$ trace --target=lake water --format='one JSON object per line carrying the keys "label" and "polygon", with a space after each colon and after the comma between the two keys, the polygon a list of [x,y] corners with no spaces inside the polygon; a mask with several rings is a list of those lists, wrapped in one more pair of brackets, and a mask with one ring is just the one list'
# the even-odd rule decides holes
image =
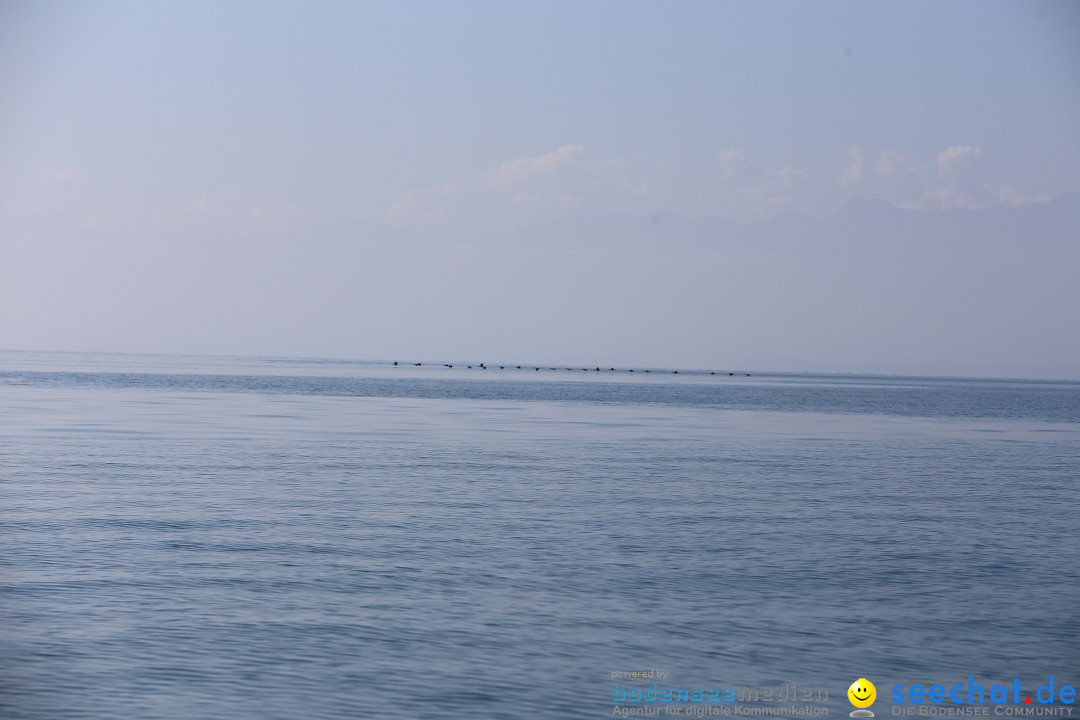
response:
{"label": "lake water", "polygon": [[1080,383],[701,373],[461,368],[341,361],[88,355],[9,352],[0,354],[0,449],[3,549],[0,601],[0,718],[611,718],[615,682],[612,673],[662,669],[671,685],[827,688],[830,717],[847,717],[846,686],[860,676],[878,684],[880,718],[892,684],[1023,681],[1025,694],[1046,681],[1080,682]]}

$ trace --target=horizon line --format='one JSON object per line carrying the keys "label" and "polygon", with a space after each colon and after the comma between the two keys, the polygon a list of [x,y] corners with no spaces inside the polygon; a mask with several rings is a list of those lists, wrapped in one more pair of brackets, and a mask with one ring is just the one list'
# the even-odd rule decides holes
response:
{"label": "horizon line", "polygon": [[[465,360],[421,359],[394,360],[390,359],[346,357],[220,353],[186,353],[83,350],[52,350],[0,347],[0,353],[29,353],[83,355],[114,355],[140,357],[155,357],[237,359],[293,361],[326,361],[338,363],[383,364],[408,369],[417,365],[443,367],[447,364],[455,365],[484,365],[488,367],[538,368],[551,372],[552,367],[558,372],[596,372],[596,363],[586,368],[587,363],[557,362],[494,362]],[[662,373],[710,374],[732,373],[736,376],[770,375],[777,376],[807,376],[976,381],[1008,381],[1080,384],[1080,375],[1074,378],[894,373],[875,371],[839,371],[752,369],[706,369],[683,366],[620,365],[600,364],[602,373],[610,373],[613,366],[616,372],[627,373],[638,370]]]}

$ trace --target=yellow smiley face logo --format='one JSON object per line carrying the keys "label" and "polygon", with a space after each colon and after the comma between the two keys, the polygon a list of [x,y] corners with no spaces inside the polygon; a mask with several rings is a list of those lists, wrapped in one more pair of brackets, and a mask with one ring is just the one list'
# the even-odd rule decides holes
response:
{"label": "yellow smiley face logo", "polygon": [[864,678],[859,678],[848,688],[848,697],[853,706],[857,708],[866,708],[873,704],[876,698],[876,688],[871,682]]}

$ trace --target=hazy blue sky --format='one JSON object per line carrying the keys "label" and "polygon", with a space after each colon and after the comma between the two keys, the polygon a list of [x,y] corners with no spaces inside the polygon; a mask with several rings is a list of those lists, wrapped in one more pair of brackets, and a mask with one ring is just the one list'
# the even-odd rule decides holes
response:
{"label": "hazy blue sky", "polygon": [[[1047,201],[1080,187],[1080,3],[1066,2],[535,2],[56,2],[1,0],[0,10],[0,348],[536,360],[722,366],[744,362],[760,368],[1080,376],[1079,292],[1070,289],[1079,217],[1067,202],[1054,210]],[[1012,243],[994,262],[936,265],[931,246],[895,234],[896,215],[879,212],[881,227],[836,225],[836,238],[818,231],[857,196],[927,215],[931,234],[974,258]],[[834,255],[827,288],[789,243],[803,234],[827,245],[857,241],[890,263],[876,282],[850,252]],[[629,214],[666,231],[685,218],[711,221],[688,233],[642,235],[630,252],[620,223],[589,220]],[[998,301],[1039,323],[996,324],[981,312]],[[903,293],[924,304],[926,273],[935,274],[937,310],[904,310]],[[882,303],[889,305],[868,339],[855,321]],[[742,285],[759,301],[737,307],[739,322],[723,331]],[[919,253],[902,276],[894,259],[907,239]],[[828,315],[827,324],[793,320],[795,306]],[[1006,283],[1026,247],[1034,264]],[[855,283],[842,302],[833,296],[836,283]],[[802,298],[783,300],[795,283]]]}

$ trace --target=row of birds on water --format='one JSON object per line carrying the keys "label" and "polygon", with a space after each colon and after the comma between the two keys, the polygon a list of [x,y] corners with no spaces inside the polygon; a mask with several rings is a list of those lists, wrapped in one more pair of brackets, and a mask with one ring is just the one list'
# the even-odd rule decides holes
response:
{"label": "row of birds on water", "polygon": [[[498,368],[499,370],[512,369],[521,370],[531,368],[538,373],[543,367],[539,366],[505,365],[497,365],[489,366],[483,363],[477,363],[475,367],[484,370]],[[553,371],[557,371],[565,369],[565,371],[575,371],[575,368],[569,367],[562,368],[558,367],[549,367],[548,370]],[[605,372],[599,367],[593,368],[580,368],[583,371]],[[442,367],[453,369],[455,365],[447,363],[442,363]],[[419,362],[415,362],[411,364],[416,367],[422,367],[423,363]],[[616,368],[610,366],[606,372],[616,372]],[[654,372],[649,369],[638,371],[647,374]],[[670,374],[679,374],[679,370],[671,370]],[[737,373],[733,372],[728,372],[727,376],[735,376]],[[464,365],[468,369],[475,369],[473,365]],[[635,373],[635,369],[629,368],[626,372]],[[749,373],[738,373],[747,377],[751,377]],[[709,375],[717,375],[716,371],[710,371]],[[399,361],[394,361],[393,366],[399,366]],[[668,372],[666,371],[656,371],[659,372]]]}

